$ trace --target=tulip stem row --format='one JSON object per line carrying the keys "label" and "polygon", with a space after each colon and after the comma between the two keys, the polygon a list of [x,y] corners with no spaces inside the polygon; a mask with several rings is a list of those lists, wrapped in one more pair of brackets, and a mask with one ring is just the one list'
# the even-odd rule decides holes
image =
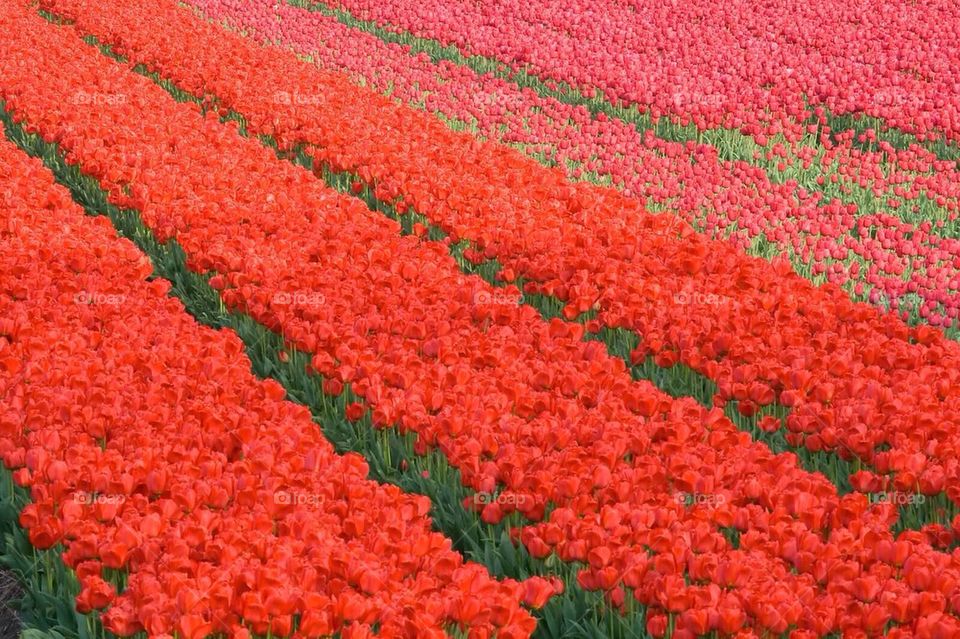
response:
{"label": "tulip stem row", "polygon": [[[3,636],[19,636],[23,639],[42,639],[48,637],[59,639],[98,639],[106,636],[97,616],[80,614],[74,610],[73,602],[79,591],[79,584],[72,570],[68,569],[59,557],[61,547],[40,550],[33,547],[18,520],[19,512],[29,500],[29,491],[15,484],[10,471],[0,464],[0,536],[4,541],[0,551],[0,563],[9,572],[5,577],[16,577],[20,597],[0,602],[4,608],[0,626],[0,632],[7,631],[17,633]],[[19,627],[15,630],[7,626],[7,615],[13,615]]]}

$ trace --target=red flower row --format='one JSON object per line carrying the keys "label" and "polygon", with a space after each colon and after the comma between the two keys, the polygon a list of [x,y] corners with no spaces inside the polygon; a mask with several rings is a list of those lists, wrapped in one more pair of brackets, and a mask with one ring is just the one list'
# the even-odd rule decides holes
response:
{"label": "red flower row", "polygon": [[[960,348],[931,327],[910,328],[894,316],[852,301],[833,284],[818,288],[793,273],[787,264],[746,257],[731,245],[706,239],[675,218],[649,215],[639,204],[610,189],[566,182],[559,171],[549,170],[515,151],[452,132],[438,122],[369,91],[358,101],[356,88],[341,77],[321,72],[286,52],[261,47],[198,19],[188,11],[163,0],[152,9],[153,20],[129,0],[110,2],[110,11],[76,11],[76,0],[49,0],[46,5],[66,12],[129,55],[160,70],[190,92],[213,94],[244,115],[252,132],[274,134],[282,147],[308,141],[313,156],[339,170],[350,170],[373,182],[383,200],[401,199],[457,237],[475,242],[474,258],[496,257],[504,267],[502,278],[528,277],[528,290],[567,299],[569,317],[596,307],[601,324],[635,330],[643,339],[636,358],[653,355],[662,367],[682,362],[718,382],[717,404],[735,399],[744,415],[776,401],[793,409],[784,422],[791,444],[862,458],[878,476],[879,489],[916,490],[931,495],[945,491],[953,501],[960,502]],[[277,89],[318,100],[277,101]],[[203,56],[184,55],[183,42]],[[142,21],[156,25],[150,29],[135,28]]]}
{"label": "red flower row", "polygon": [[[33,500],[20,515],[32,543],[41,549],[63,542],[65,560],[82,582],[77,611],[106,608],[105,627],[123,637],[144,629],[152,636],[204,637],[212,633],[289,635],[295,615],[299,615],[298,637],[315,637],[341,631],[343,637],[372,637],[371,625],[380,624],[379,637],[443,637],[448,624],[469,629],[472,636],[528,637],[535,622],[518,604],[526,592],[523,583],[494,581],[480,565],[464,563],[445,537],[431,531],[428,499],[368,480],[366,463],[357,455],[337,456],[304,408],[284,401],[282,386],[254,379],[237,335],[200,327],[168,293],[166,280],[145,281],[153,271],[148,259],[115,233],[106,218],[88,219],[42,165],[0,138],[0,399],[0,454],[20,485],[29,486]],[[128,571],[127,588],[120,594],[102,577],[105,568]]]}
{"label": "red flower row", "polygon": [[[398,235],[398,226],[353,199],[329,191],[305,171],[276,159],[271,152],[187,105],[174,103],[159,87],[96,54],[71,31],[7,8],[1,20],[7,37],[0,49],[0,90],[10,106],[108,187],[114,202],[140,209],[152,229],[182,242],[195,268],[217,270],[227,304],[247,311],[314,355],[313,366],[333,382],[349,382],[374,405],[374,421],[416,431],[421,447],[437,445],[462,472],[465,483],[488,494],[503,486],[497,499],[484,500],[482,517],[493,523],[512,510],[539,521],[548,502],[556,506],[548,521],[518,531],[536,555],[555,549],[563,559],[585,559],[581,585],[605,590],[614,605],[630,592],[656,610],[683,610],[678,626],[687,634],[709,629],[778,629],[792,624],[817,632],[865,626],[865,619],[884,615],[926,637],[936,629],[952,630],[960,600],[960,560],[933,550],[925,534],[913,533],[896,542],[888,530],[896,515],[892,503],[870,505],[862,494],[840,498],[826,479],[799,470],[792,455],[775,456],[740,432],[718,411],[706,411],[691,400],[674,401],[648,384],[632,382],[621,361],[607,355],[598,343],[581,341],[582,327],[557,321],[543,323],[512,294],[495,291],[478,279],[462,275],[441,245]],[[100,95],[123,95],[123,99],[69,105],[68,97],[79,88]],[[743,530],[738,548],[718,532],[721,528]],[[186,52],[192,41],[171,28]]]}

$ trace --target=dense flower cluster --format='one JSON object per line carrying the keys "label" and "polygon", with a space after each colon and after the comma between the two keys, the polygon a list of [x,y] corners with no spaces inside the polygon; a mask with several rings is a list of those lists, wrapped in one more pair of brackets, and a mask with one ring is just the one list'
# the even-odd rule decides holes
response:
{"label": "dense flower cluster", "polygon": [[[633,329],[643,339],[635,357],[651,355],[664,367],[681,362],[718,382],[717,402],[735,401],[746,416],[775,401],[793,409],[784,424],[791,444],[860,458],[875,473],[857,477],[858,486],[947,494],[960,502],[960,346],[928,326],[909,328],[894,316],[854,302],[832,284],[819,288],[793,274],[788,264],[748,258],[730,245],[693,233],[686,224],[666,216],[651,216],[635,201],[609,189],[567,182],[559,171],[549,170],[516,152],[452,132],[437,124],[430,131],[423,115],[372,93],[358,102],[355,87],[280,52],[255,45],[170,5],[162,28],[136,30],[137,5],[120,1],[108,12],[72,12],[84,25],[100,25],[97,33],[137,59],[155,67],[193,93],[214,95],[243,114],[252,131],[275,134],[282,147],[308,141],[316,158],[374,181],[382,199],[401,198],[455,236],[476,243],[475,258],[496,257],[504,267],[503,279],[524,276],[529,291],[555,295],[567,301],[569,317],[595,308],[603,325]],[[322,105],[301,100],[279,105],[273,96],[278,87],[303,96],[323,86]],[[189,56],[162,35],[173,33],[205,56]],[[409,133],[388,138],[383,130]],[[71,6],[64,0],[50,6]]]}
{"label": "dense flower cluster", "polygon": [[[447,61],[433,63],[426,54],[409,55],[401,45],[387,43],[321,14],[266,0],[193,0],[192,4],[213,20],[226,20],[261,41],[288,45],[327,69],[345,71],[393,97],[474,126],[483,136],[519,146],[530,154],[544,154],[574,177],[605,175],[627,193],[675,212],[710,234],[716,234],[745,249],[759,239],[780,253],[794,253],[812,276],[821,276],[874,303],[906,311],[916,306],[921,319],[933,325],[954,326],[960,309],[960,240],[942,236],[946,219],[954,218],[960,182],[944,163],[891,149],[897,165],[911,167],[888,176],[877,168],[888,153],[862,154],[836,141],[815,163],[813,149],[803,148],[804,160],[794,162],[784,148],[785,163],[802,165],[812,178],[773,183],[767,173],[743,161],[722,162],[723,149],[706,144],[685,144],[664,140],[615,118],[592,118],[587,108],[571,106],[488,74],[480,74]],[[812,175],[822,168],[830,180],[838,178],[833,194],[823,191]],[[868,200],[857,205],[848,183],[860,188],[861,181],[871,189]],[[922,223],[911,207],[920,205],[930,222]],[[887,211],[890,198],[895,196],[904,206]],[[149,11],[138,17],[151,22],[163,19]],[[939,166],[930,176],[914,173]],[[92,19],[78,12],[81,22]]]}
{"label": "dense flower cluster", "polygon": [[[104,219],[89,219],[41,163],[0,139],[0,454],[20,485],[29,486],[32,500],[19,517],[38,549],[64,543],[63,559],[80,577],[79,612],[106,608],[105,627],[123,637],[145,629],[151,635],[198,639],[214,633],[289,635],[296,614],[299,637],[318,637],[340,631],[342,637],[371,637],[374,623],[388,637],[444,637],[447,626],[462,626],[476,636],[529,637],[534,619],[519,607],[524,584],[493,581],[482,566],[464,563],[445,537],[431,531],[428,500],[367,480],[367,465],[358,455],[337,456],[303,407],[283,401],[284,391],[276,382],[256,380],[236,334],[201,327],[169,296],[165,280],[149,281],[151,263]],[[127,571],[126,588],[120,593],[104,577],[111,569]]]}
{"label": "dense flower cluster", "polygon": [[920,135],[960,137],[960,12],[952,0],[925,0],[905,4],[891,0],[850,3],[835,0],[815,3],[696,0],[688,2],[577,0],[500,0],[480,3],[469,0],[446,0],[426,6],[410,0],[324,0],[323,4],[346,8],[358,16],[461,47],[468,51],[529,67],[542,76],[601,92],[610,99],[637,104],[653,113],[675,116],[703,128],[725,125],[760,134],[783,132],[795,140],[803,134],[812,106],[825,105],[838,114],[863,112]]}
{"label": "dense flower cluster", "polygon": [[[675,613],[677,633],[689,636],[715,630],[752,636],[799,626],[808,635],[858,629],[874,631],[890,622],[903,634],[940,638],[958,630],[955,614],[960,610],[960,558],[933,549],[931,542],[953,544],[955,530],[913,531],[895,539],[889,530],[898,513],[891,502],[870,503],[863,494],[840,496],[826,478],[800,470],[793,455],[775,455],[736,429],[717,409],[707,410],[689,399],[673,399],[648,384],[632,381],[622,361],[608,355],[600,343],[581,340],[583,327],[558,320],[545,322],[518,301],[518,291],[497,292],[480,279],[463,275],[441,244],[398,234],[398,224],[327,188],[306,171],[276,159],[272,152],[192,105],[175,103],[161,88],[86,47],[71,28],[52,26],[28,11],[6,4],[0,12],[0,93],[17,118],[59,145],[108,190],[114,203],[141,211],[145,222],[161,238],[177,237],[195,270],[218,272],[213,281],[229,306],[246,311],[314,355],[312,367],[328,378],[327,390],[346,381],[372,405],[375,423],[415,431],[420,449],[435,445],[461,472],[466,485],[498,499],[481,500],[483,520],[494,523],[513,510],[533,521],[516,532],[532,553],[585,562],[579,585],[604,591],[615,606],[630,594],[651,608],[651,632],[658,635],[667,626],[663,612]],[[559,204],[577,201],[601,211],[630,201],[597,188],[569,186],[557,172],[532,173],[532,196],[547,179],[560,198],[545,211],[546,229],[581,231],[584,249],[611,237]],[[643,240],[673,241],[656,219],[632,204],[623,208]],[[687,273],[705,262],[676,251],[688,244],[701,253],[704,241],[691,236],[662,255]],[[73,104],[68,98],[81,89],[90,94],[123,95],[125,99]],[[180,54],[202,69],[216,53],[182,46]],[[292,110],[312,106],[294,76],[288,94]],[[385,126],[409,112],[388,102],[377,112]],[[176,29],[187,13],[172,11],[167,36],[188,37]],[[731,279],[749,294],[745,272],[731,267]],[[251,109],[248,124],[261,131],[260,112]],[[192,91],[190,73],[169,75]],[[879,328],[908,332],[889,317]],[[334,96],[323,96],[328,109],[341,108]],[[506,154],[527,171],[523,156]],[[913,333],[936,343],[928,331]],[[107,42],[119,34],[100,33]]]}

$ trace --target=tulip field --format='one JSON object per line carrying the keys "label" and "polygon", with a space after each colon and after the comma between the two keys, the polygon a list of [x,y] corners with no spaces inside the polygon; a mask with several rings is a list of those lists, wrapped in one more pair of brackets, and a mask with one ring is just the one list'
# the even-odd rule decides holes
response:
{"label": "tulip field", "polygon": [[796,3],[785,0],[489,0],[7,0],[0,4],[0,369],[0,639],[229,638],[681,639],[960,638],[960,4],[943,0]]}

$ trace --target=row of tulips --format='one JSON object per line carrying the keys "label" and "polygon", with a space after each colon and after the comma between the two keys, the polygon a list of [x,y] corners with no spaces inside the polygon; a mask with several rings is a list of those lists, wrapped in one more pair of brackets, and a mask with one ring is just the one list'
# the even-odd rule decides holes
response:
{"label": "row of tulips", "polygon": [[[676,613],[676,629],[687,636],[715,630],[805,628],[810,635],[839,628],[880,627],[889,621],[927,637],[953,631],[957,567],[955,558],[931,549],[929,535],[913,532],[894,539],[888,530],[897,513],[892,502],[870,503],[862,494],[838,498],[831,483],[797,469],[793,456],[775,456],[737,431],[717,410],[708,411],[689,400],[672,400],[646,384],[632,383],[621,362],[606,355],[598,344],[580,341],[579,325],[539,321],[513,297],[462,275],[438,244],[397,235],[397,226],[352,200],[332,194],[307,173],[274,159],[267,150],[188,106],[174,104],[156,86],[109,63],[67,31],[7,9],[9,59],[0,82],[11,107],[100,179],[115,201],[141,209],[148,224],[183,243],[195,268],[217,270],[227,305],[241,307],[314,353],[313,366],[336,382],[348,382],[374,406],[374,421],[416,432],[421,449],[437,445],[474,489],[500,495],[483,506],[483,518],[494,522],[513,510],[540,522],[520,527],[518,535],[537,557],[556,552],[561,559],[585,562],[580,578],[583,587],[604,589],[616,604],[629,594],[657,610]],[[125,96],[91,105],[64,104],[79,84],[101,96]],[[666,618],[657,612],[650,616],[652,631],[664,631]],[[16,56],[26,42],[34,42],[35,57]]]}
{"label": "row of tulips", "polygon": [[[861,490],[916,490],[932,496],[945,490],[956,503],[960,465],[956,463],[959,347],[929,326],[910,329],[895,318],[849,301],[841,290],[828,286],[818,289],[793,275],[786,265],[746,258],[723,243],[709,241],[664,216],[649,216],[634,202],[608,190],[571,183],[516,153],[457,134],[437,125],[431,130],[420,115],[373,94],[357,102],[355,87],[273,50],[258,48],[242,38],[197,20],[186,10],[160,3],[152,12],[164,22],[153,22],[128,2],[113,2],[110,12],[70,12],[71,1],[49,2],[137,59],[157,68],[193,93],[216,96],[245,116],[253,132],[275,134],[282,146],[307,141],[316,160],[374,181],[381,200],[403,199],[453,235],[474,242],[473,258],[496,257],[504,267],[502,278],[527,277],[527,291],[550,293],[567,300],[569,317],[597,306],[601,324],[635,330],[643,339],[634,356],[652,355],[664,367],[679,361],[717,381],[719,402],[735,400],[742,414],[751,415],[776,401],[793,409],[782,423],[770,415],[764,428],[786,428],[791,443],[814,451],[833,450],[868,464],[850,480]],[[302,100],[279,105],[273,95],[279,86],[299,95],[324,95],[322,104]],[[172,33],[205,56],[185,56],[181,47],[164,46],[157,34]],[[391,139],[382,131],[414,129],[440,138]],[[150,29],[135,29],[136,23],[155,25]]]}
{"label": "row of tulips", "polygon": [[925,0],[907,5],[887,0],[853,4],[835,1],[802,6],[789,1],[724,3],[713,0],[655,3],[633,0],[613,3],[597,0],[472,3],[468,0],[444,0],[427,10],[410,0],[321,0],[325,5],[347,9],[358,17],[460,47],[467,52],[496,58],[512,66],[529,68],[538,75],[641,108],[656,117],[667,115],[703,128],[727,126],[762,135],[782,133],[795,140],[802,135],[815,107],[823,105],[836,114],[866,114],[922,138],[960,140],[960,47],[957,43],[958,8],[948,0]]}
{"label": "row of tulips", "polygon": [[[110,607],[103,617],[107,629],[125,636],[144,629],[152,636],[204,637],[219,632],[289,635],[295,622],[298,637],[314,637],[341,631],[343,637],[366,637],[377,623],[380,637],[443,636],[446,628],[461,627],[482,636],[529,637],[534,620],[520,608],[522,584],[493,581],[480,565],[464,563],[445,537],[430,531],[429,501],[368,480],[366,463],[357,455],[337,456],[302,407],[283,401],[284,390],[275,382],[255,380],[236,334],[201,327],[169,296],[166,280],[146,281],[153,271],[148,260],[102,218],[89,219],[45,168],[4,140],[0,142],[0,205],[2,337],[0,341],[3,462],[33,497],[19,517],[37,549],[63,543],[63,559],[80,577],[79,612]],[[123,581],[106,580],[124,570]]]}
{"label": "row of tulips", "polygon": [[[592,118],[586,107],[575,107],[522,88],[490,73],[482,74],[445,60],[435,64],[426,55],[410,56],[400,44],[389,44],[323,14],[265,0],[193,0],[193,4],[214,21],[225,20],[261,41],[283,43],[327,69],[345,71],[391,96],[471,126],[479,135],[517,146],[567,170],[571,177],[608,181],[655,207],[677,209],[681,216],[703,231],[764,256],[779,253],[792,255],[795,269],[807,276],[840,284],[856,298],[892,308],[936,326],[954,327],[960,307],[960,240],[941,237],[954,228],[944,220],[951,215],[931,203],[916,214],[894,215],[887,213],[888,198],[870,194],[859,199],[843,194],[844,185],[822,191],[815,178],[793,177],[782,183],[772,182],[769,174],[744,161],[722,162],[724,143],[690,145],[664,140],[617,118]],[[308,96],[279,92],[280,99],[308,101]],[[776,174],[778,158],[772,158],[765,168]],[[803,173],[813,176],[818,166]],[[824,159],[833,164],[836,154]]]}

